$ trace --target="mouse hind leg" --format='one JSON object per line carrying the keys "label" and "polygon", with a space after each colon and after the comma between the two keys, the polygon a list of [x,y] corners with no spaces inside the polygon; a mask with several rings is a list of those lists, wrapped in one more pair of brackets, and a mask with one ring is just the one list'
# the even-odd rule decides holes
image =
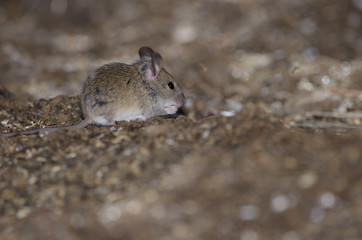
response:
{"label": "mouse hind leg", "polygon": [[109,126],[114,125],[115,121],[114,118],[106,117],[105,115],[101,114],[91,114],[93,115],[89,115],[89,117],[91,120],[93,124],[100,126]]}

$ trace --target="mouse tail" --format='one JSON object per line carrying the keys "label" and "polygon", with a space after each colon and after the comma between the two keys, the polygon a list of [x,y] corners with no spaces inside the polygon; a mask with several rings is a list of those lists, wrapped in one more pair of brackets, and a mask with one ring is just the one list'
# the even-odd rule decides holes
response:
{"label": "mouse tail", "polygon": [[3,133],[0,135],[7,137],[9,137],[19,135],[29,135],[41,133],[48,133],[60,130],[69,129],[78,129],[83,128],[87,126],[92,123],[88,119],[84,119],[79,123],[74,125],[62,127],[50,127],[37,129],[22,131],[7,133]]}

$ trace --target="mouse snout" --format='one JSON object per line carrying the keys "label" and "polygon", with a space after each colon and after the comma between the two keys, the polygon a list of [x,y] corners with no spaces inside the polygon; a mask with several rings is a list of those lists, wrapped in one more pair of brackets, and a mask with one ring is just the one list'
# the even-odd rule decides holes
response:
{"label": "mouse snout", "polygon": [[177,107],[181,107],[182,106],[186,103],[186,99],[183,93],[179,93],[181,94],[178,94],[175,96],[174,101],[176,102],[177,106]]}

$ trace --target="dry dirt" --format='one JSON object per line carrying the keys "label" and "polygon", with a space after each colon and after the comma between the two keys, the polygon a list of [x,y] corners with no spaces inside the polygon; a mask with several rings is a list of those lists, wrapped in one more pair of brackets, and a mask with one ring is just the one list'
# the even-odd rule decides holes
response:
{"label": "dry dirt", "polygon": [[8,137],[0,136],[0,239],[161,239],[230,239],[251,240],[274,239],[290,240],[313,239],[362,239],[362,1],[267,0],[153,1],[70,1],[64,0],[40,1],[0,1],[0,132],[6,132],[50,126],[70,125],[81,121],[80,103],[77,95],[87,75],[100,65],[113,61],[132,63],[137,57],[138,48],[147,45],[161,53],[167,68],[184,87],[188,101],[177,118],[156,117],[144,122],[119,122],[113,127],[90,126],[79,130],[64,130],[48,134]]}

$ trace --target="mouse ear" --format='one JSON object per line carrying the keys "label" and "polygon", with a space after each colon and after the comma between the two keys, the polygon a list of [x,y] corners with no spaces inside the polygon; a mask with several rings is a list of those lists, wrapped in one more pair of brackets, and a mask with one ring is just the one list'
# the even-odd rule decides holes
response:
{"label": "mouse ear", "polygon": [[157,53],[154,53],[152,56],[152,62],[146,65],[145,72],[144,72],[146,80],[155,80],[158,76],[162,68],[162,63],[163,61],[161,55]]}
{"label": "mouse ear", "polygon": [[145,46],[139,49],[139,55],[142,60],[151,60],[153,55],[154,55],[154,51],[149,47]]}

